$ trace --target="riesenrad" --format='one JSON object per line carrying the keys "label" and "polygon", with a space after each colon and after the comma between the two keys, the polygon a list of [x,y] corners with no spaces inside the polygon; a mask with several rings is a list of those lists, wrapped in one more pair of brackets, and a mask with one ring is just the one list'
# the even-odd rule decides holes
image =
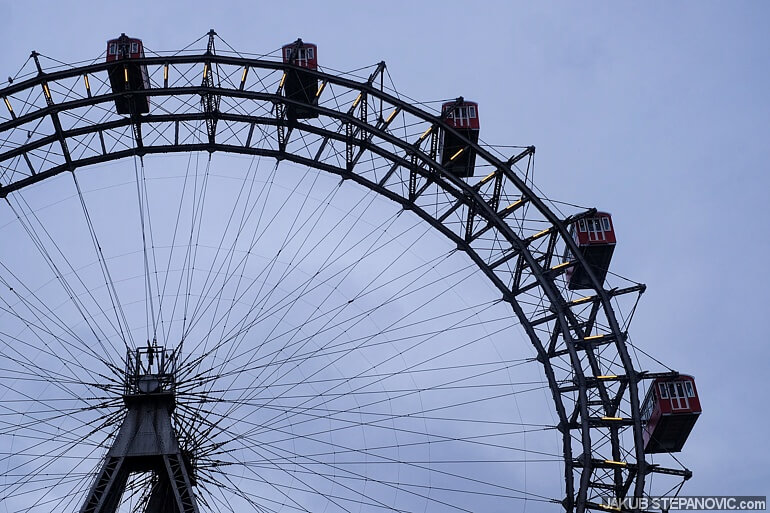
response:
{"label": "riesenrad", "polygon": [[613,274],[613,247],[632,235],[607,213],[548,200],[532,183],[535,147],[495,147],[484,142],[483,113],[494,107],[462,96],[420,106],[395,90],[384,62],[348,74],[323,67],[334,59],[320,47],[300,39],[264,56],[236,52],[212,32],[181,52],[153,52],[135,35],[109,39],[105,53],[89,63],[63,65],[36,53],[0,93],[0,327],[0,501],[5,512],[224,511],[576,511],[613,509],[618,499],[677,493],[691,473],[675,458],[700,411],[693,379],[657,363],[629,338],[628,326],[644,286]]}

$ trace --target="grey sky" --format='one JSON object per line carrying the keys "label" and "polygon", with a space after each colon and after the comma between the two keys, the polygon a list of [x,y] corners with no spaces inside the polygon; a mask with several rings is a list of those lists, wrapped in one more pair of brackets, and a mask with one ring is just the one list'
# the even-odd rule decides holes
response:
{"label": "grey sky", "polygon": [[357,2],[221,2],[217,5],[185,2],[63,3],[4,1],[4,28],[0,35],[0,76],[13,75],[32,49],[67,62],[93,58],[103,51],[105,41],[123,32],[142,39],[151,50],[177,50],[212,28],[237,50],[264,54],[298,37],[317,44],[322,65],[346,71],[385,60],[399,92],[424,102],[463,96],[479,103],[482,139],[491,144],[537,146],[535,184],[548,197],[612,212],[618,236],[612,271],[649,285],[630,330],[633,343],[673,368],[696,376],[704,412],[679,458],[696,474],[685,486],[683,494],[770,494],[767,391],[763,383],[770,359],[765,322],[769,312],[763,297],[769,285],[763,257],[770,252],[770,233],[763,222],[768,212],[768,134],[770,130],[770,41],[766,27],[770,6],[760,2],[531,3],[485,2],[397,2],[372,4]]}

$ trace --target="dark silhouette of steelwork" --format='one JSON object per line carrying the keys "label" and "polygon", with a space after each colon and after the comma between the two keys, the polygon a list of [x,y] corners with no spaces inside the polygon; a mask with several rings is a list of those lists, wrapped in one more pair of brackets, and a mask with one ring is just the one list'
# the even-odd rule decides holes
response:
{"label": "dark silhouette of steelwork", "polygon": [[172,424],[171,414],[175,406],[175,376],[177,356],[174,352],[152,344],[127,353],[124,401],[127,413],[112,446],[105,457],[80,513],[115,513],[126,488],[129,477],[132,473],[150,473],[152,477],[148,482],[151,487],[144,513],[198,513],[193,489],[194,475],[190,457],[183,454]]}
{"label": "dark silhouette of steelwork", "polygon": [[[383,88],[384,62],[364,81],[297,65],[290,53],[288,62],[215,54],[213,30],[205,53],[139,58],[136,62],[149,68],[153,89],[91,92],[88,77],[107,77],[110,63],[99,63],[46,73],[38,66],[39,74],[0,90],[8,115],[0,123],[0,133],[13,142],[0,155],[0,166],[23,159],[0,183],[0,198],[56,175],[108,161],[152,154],[205,151],[260,156],[316,168],[352,181],[412,211],[467,254],[501,294],[531,342],[550,390],[562,443],[564,478],[564,507],[566,511],[604,510],[600,497],[642,497],[651,472],[689,479],[691,471],[650,464],[645,458],[639,394],[641,381],[678,373],[653,374],[636,370],[627,346],[627,328],[617,317],[611,303],[621,296],[642,294],[644,284],[606,289],[569,233],[572,225],[597,214],[595,208],[566,217],[553,210],[516,166],[533,163],[535,147],[520,148],[507,161],[439,115],[435,115]],[[173,379],[169,382],[138,371],[139,354],[129,358],[125,403],[129,411],[119,434],[107,456],[81,512],[113,512],[130,472],[152,472],[156,477],[146,511],[197,511],[191,487],[195,477],[179,446],[169,418],[174,406]],[[146,115],[87,120],[73,115],[74,122],[64,129],[58,119],[60,113],[107,105],[140,93],[158,107]],[[457,176],[439,158],[440,139],[451,136],[476,163]],[[283,78],[295,74],[319,84],[313,99],[285,94]],[[585,297],[570,297],[559,283],[569,268],[584,273]],[[25,127],[51,117],[52,131],[26,138]],[[23,104],[19,99],[43,88],[46,104]],[[60,84],[67,96],[51,97],[49,84]],[[116,137],[122,144],[105,145],[105,133]],[[75,156],[67,149],[77,141],[85,141]],[[446,198],[435,209],[428,197]],[[329,90],[334,90],[334,101],[322,101]],[[567,252],[573,257],[559,264],[559,256]],[[485,246],[484,238],[494,238],[495,247]],[[378,163],[372,170],[360,164],[366,161]],[[173,101],[192,97],[199,97],[201,102]],[[46,150],[46,160],[30,158]],[[482,167],[487,174],[482,179],[475,174]],[[204,128],[194,133],[189,127],[200,124]],[[13,105],[25,105],[23,113],[15,111]],[[265,144],[254,144],[260,133]],[[534,218],[538,230],[528,229]]]}

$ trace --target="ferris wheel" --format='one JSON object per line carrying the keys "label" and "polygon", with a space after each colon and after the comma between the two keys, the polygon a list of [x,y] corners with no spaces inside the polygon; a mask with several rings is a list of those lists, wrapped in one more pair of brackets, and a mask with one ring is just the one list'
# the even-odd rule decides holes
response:
{"label": "ferris wheel", "polygon": [[151,52],[140,39],[120,35],[93,61],[65,65],[33,52],[24,68],[0,92],[0,238],[0,502],[5,512],[228,511],[533,511],[640,510],[624,500],[677,493],[691,473],[676,457],[701,411],[694,380],[662,365],[630,341],[628,327],[644,286],[611,273],[613,247],[624,236],[609,213],[548,200],[532,182],[535,147],[495,147],[482,142],[484,105],[459,97],[430,104],[417,103],[395,90],[384,62],[349,73],[322,67],[318,47],[300,39],[264,56],[236,52],[212,31],[180,52]]}

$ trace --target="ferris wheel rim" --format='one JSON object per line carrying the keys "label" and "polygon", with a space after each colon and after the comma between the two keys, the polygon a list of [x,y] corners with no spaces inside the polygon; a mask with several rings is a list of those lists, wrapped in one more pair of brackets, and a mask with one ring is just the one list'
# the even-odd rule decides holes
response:
{"label": "ferris wheel rim", "polygon": [[[357,147],[380,154],[454,194],[456,201],[476,213],[506,238],[530,267],[534,276],[555,309],[555,314],[572,360],[580,406],[581,430],[583,454],[576,458],[572,455],[571,434],[572,426],[561,426],[564,448],[566,495],[564,507],[570,510],[597,509],[587,498],[591,474],[597,463],[592,461],[591,429],[586,396],[589,387],[575,344],[570,335],[573,320],[567,301],[546,269],[541,269],[537,258],[530,252],[527,241],[519,237],[473,185],[447,172],[440,163],[409,142],[342,112],[312,104],[300,104],[313,111],[374,134],[430,166],[427,170],[370,143],[361,143]],[[533,326],[507,285],[501,282],[468,242],[447,229],[413,200],[393,193],[381,185],[356,174],[355,170],[332,166],[281,150],[239,147],[211,141],[197,144],[175,144],[128,149],[106,154],[82,161],[69,158],[65,163],[15,182],[0,185],[0,198],[65,171],[73,172],[93,164],[157,153],[221,152],[244,153],[291,161],[350,179],[411,211],[452,241],[470,257],[509,302],[541,357],[540,361],[547,375],[557,413],[563,424],[569,418],[560,397],[561,392],[548,357]],[[637,386],[639,378],[625,344],[625,334],[620,327],[611,304],[611,293],[605,290],[576,248],[567,229],[567,222],[555,214],[510,167],[493,155],[483,146],[468,139],[439,117],[366,83],[311,69],[311,74],[326,82],[357,89],[361,93],[384,101],[429,123],[433,129],[454,132],[501,176],[510,181],[533,206],[550,222],[549,235],[560,236],[593,282],[596,295],[606,316],[626,375],[633,425],[635,457],[634,497],[642,497],[647,469],[641,439],[640,407]],[[232,65],[247,68],[263,68],[278,71],[297,67],[278,62],[205,53],[198,55],[144,58],[137,62],[158,66],[180,64]],[[73,109],[113,102],[115,98],[136,92],[108,94],[52,105],[0,123],[0,134],[21,126],[30,120],[44,118]],[[144,91],[148,96],[199,95],[220,95],[236,100],[251,97],[269,102],[290,104],[294,101],[272,93],[252,93],[221,87],[191,86]],[[21,91],[45,86],[58,80],[102,72],[108,69],[109,63],[99,63],[36,76],[0,90],[0,96],[6,99]],[[119,123],[90,125],[83,133],[93,133],[119,125],[130,127],[135,123],[153,122],[153,114],[136,118],[126,118]],[[244,116],[236,120],[272,127],[277,125],[266,117]],[[189,116],[183,119],[203,121],[229,118],[221,113],[201,113],[199,117]],[[583,466],[577,493],[571,492],[576,462]],[[315,130],[316,134],[342,141],[345,136],[322,128]],[[293,127],[313,133],[314,126],[295,121]],[[23,146],[12,150],[10,157],[26,156],[27,149]],[[66,141],[67,135],[59,128],[52,141]],[[174,113],[159,119],[175,121]]]}

